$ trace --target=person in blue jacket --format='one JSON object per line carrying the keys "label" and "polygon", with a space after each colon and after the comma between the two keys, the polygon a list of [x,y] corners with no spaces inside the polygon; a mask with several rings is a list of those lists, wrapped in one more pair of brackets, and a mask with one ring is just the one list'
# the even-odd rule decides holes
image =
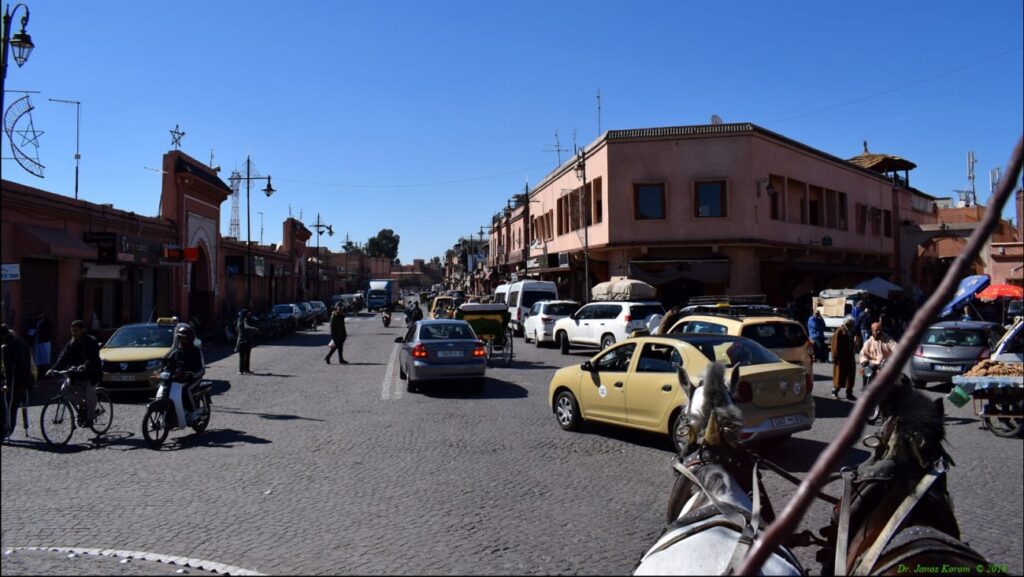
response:
{"label": "person in blue jacket", "polygon": [[827,362],[827,352],[825,338],[825,331],[826,327],[825,322],[819,310],[815,310],[812,316],[808,319],[807,323],[808,337],[811,341],[813,346],[815,362]]}

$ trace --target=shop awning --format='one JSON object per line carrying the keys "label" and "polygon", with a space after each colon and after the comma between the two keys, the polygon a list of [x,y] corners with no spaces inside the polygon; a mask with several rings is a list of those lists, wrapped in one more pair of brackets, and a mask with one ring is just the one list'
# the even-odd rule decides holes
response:
{"label": "shop awning", "polygon": [[63,230],[38,227],[27,225],[17,225],[16,238],[17,251],[23,257],[41,257],[74,258],[93,260],[97,258],[97,246],[87,244]]}

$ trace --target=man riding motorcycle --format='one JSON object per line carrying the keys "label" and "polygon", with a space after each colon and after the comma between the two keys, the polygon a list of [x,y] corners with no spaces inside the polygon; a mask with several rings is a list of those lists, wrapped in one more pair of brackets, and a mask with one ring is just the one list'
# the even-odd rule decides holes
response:
{"label": "man riding motorcycle", "polygon": [[170,373],[172,380],[183,383],[183,389],[182,400],[186,411],[194,410],[191,393],[192,386],[200,382],[205,373],[205,362],[201,350],[195,346],[195,332],[189,325],[179,324],[175,330],[175,338],[176,344],[167,358],[166,370]]}
{"label": "man riding motorcycle", "polygon": [[[893,353],[897,344],[891,337],[884,333],[881,322],[875,322],[871,324],[871,335],[861,348],[860,355],[860,363],[862,367],[871,367],[872,376],[877,373],[881,366]],[[862,383],[862,388],[866,387],[871,380],[866,374]]]}

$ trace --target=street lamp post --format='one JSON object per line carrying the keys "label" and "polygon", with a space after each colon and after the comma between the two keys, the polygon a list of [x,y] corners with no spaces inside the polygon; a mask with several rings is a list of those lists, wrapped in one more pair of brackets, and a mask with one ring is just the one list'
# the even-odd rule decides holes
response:
{"label": "street lamp post", "polygon": [[317,231],[317,252],[316,283],[315,294],[319,300],[324,301],[320,294],[320,283],[321,279],[320,274],[320,266],[321,258],[319,238],[321,234],[325,231],[331,236],[334,234],[332,225],[322,224],[319,213],[317,213],[317,222],[310,226]]}
{"label": "street lamp post", "polygon": [[586,175],[585,168],[585,156],[584,149],[580,148],[577,154],[577,162],[574,169],[578,178],[581,182],[580,202],[582,206],[581,215],[584,232],[584,269],[585,273],[584,292],[583,298],[585,304],[589,302],[589,254],[588,231],[587,211],[589,203],[585,202]]}
{"label": "street lamp post", "polygon": [[237,181],[242,180],[246,181],[247,232],[246,255],[246,307],[252,308],[252,288],[251,290],[252,278],[251,231],[251,218],[250,185],[252,180],[267,180],[267,186],[263,191],[268,198],[275,192],[271,184],[271,176],[251,176],[251,160],[247,154],[246,163],[246,176],[232,175],[231,180]]}
{"label": "street lamp post", "polygon": [[[11,11],[10,4],[6,4],[2,21],[3,29],[0,63],[0,109],[0,117],[4,112],[4,97],[5,83],[8,65],[8,55],[13,47],[15,62],[20,69],[27,60],[34,46],[30,36],[25,30],[30,17],[30,12],[27,5],[19,3]],[[10,33],[12,20],[19,7],[24,8],[24,14],[21,18],[21,30],[12,37]]]}

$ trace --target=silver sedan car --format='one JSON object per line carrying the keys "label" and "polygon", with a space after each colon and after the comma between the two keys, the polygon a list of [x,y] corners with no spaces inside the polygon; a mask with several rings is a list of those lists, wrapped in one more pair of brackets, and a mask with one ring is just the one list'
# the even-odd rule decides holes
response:
{"label": "silver sedan car", "polygon": [[414,393],[423,381],[443,381],[462,380],[471,382],[476,390],[483,390],[486,370],[486,351],[484,342],[478,339],[470,324],[462,320],[438,319],[417,321],[408,328],[404,337],[397,337],[394,342],[403,344],[399,357],[399,377],[407,380],[407,390]]}

